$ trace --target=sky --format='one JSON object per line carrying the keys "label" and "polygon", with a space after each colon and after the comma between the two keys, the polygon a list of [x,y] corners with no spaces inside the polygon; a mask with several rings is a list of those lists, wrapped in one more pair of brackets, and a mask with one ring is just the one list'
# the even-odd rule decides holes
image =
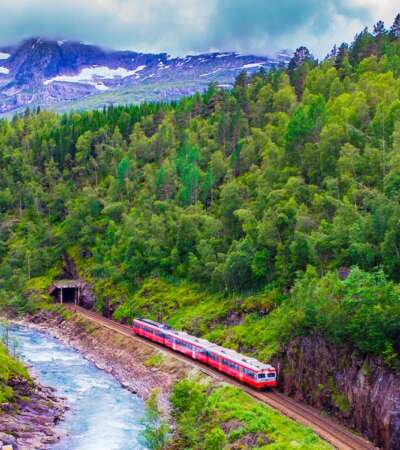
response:
{"label": "sky", "polygon": [[335,43],[348,42],[365,26],[371,26],[380,18],[390,27],[395,15],[400,12],[400,4],[395,0],[0,0],[0,45],[7,45],[32,36],[77,40],[111,48],[153,52],[167,52],[173,55],[180,55],[213,51],[238,51],[242,53],[271,54],[282,49],[292,50],[304,44],[318,57],[324,57]]}

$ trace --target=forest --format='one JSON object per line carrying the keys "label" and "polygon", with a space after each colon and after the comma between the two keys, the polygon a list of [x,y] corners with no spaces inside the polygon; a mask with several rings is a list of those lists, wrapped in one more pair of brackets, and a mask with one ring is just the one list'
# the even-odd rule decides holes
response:
{"label": "forest", "polygon": [[318,333],[334,343],[349,345],[360,353],[378,355],[390,366],[400,366],[400,14],[389,30],[379,21],[372,31],[362,30],[350,45],[335,47],[323,61],[317,61],[305,47],[299,47],[288,67],[249,75],[241,73],[230,91],[211,84],[206,92],[172,103],[115,106],[88,112],[71,112],[64,115],[36,110],[0,122],[0,302],[21,312],[31,311],[48,301],[47,286],[63,273],[64,260],[72,261],[81,276],[93,286],[98,310],[110,309],[117,319],[127,321],[139,314],[158,319],[265,359],[272,354],[280,343],[294,336]]}

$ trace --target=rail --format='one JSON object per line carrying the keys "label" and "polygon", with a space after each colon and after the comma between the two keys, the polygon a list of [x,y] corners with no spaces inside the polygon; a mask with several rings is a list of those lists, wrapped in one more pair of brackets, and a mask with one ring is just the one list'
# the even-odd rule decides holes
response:
{"label": "rail", "polygon": [[136,340],[140,341],[149,346],[157,349],[189,364],[196,367],[204,373],[214,378],[228,383],[235,386],[239,387],[255,399],[267,405],[297,422],[310,428],[317,434],[336,448],[340,450],[369,450],[378,448],[362,437],[354,433],[337,422],[332,418],[324,416],[316,409],[298,402],[279,392],[266,392],[258,391],[198,361],[192,359],[180,353],[178,353],[162,345],[133,334],[130,326],[121,324],[98,314],[78,306],[71,305],[67,307],[72,311],[77,312],[89,319],[104,326],[109,329]]}

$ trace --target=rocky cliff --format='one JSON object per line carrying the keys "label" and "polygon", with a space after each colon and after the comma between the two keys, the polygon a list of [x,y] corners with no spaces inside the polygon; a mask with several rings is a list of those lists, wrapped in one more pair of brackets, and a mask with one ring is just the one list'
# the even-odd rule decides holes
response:
{"label": "rocky cliff", "polygon": [[299,338],[287,345],[276,361],[281,361],[280,368],[280,387],[286,394],[320,409],[336,417],[345,424],[361,433],[382,448],[393,450],[400,449],[400,373],[386,367],[379,359],[372,357],[362,357],[355,354],[348,348],[339,348],[326,342],[323,338],[317,336]]}

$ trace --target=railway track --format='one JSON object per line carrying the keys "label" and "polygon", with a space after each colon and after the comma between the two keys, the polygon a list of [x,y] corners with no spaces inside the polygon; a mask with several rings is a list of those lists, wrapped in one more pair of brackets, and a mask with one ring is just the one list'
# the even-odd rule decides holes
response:
{"label": "railway track", "polygon": [[189,364],[196,367],[204,373],[218,380],[224,381],[232,385],[238,386],[252,397],[294,420],[310,428],[317,434],[336,448],[340,450],[369,450],[378,448],[362,437],[354,433],[332,419],[324,416],[316,409],[300,403],[278,392],[266,392],[258,391],[200,362],[185,356],[159,344],[133,334],[130,326],[121,324],[78,306],[71,306],[67,307],[72,311],[77,312],[90,320],[100,324],[109,329],[136,340],[143,342],[144,344],[157,349]]}

